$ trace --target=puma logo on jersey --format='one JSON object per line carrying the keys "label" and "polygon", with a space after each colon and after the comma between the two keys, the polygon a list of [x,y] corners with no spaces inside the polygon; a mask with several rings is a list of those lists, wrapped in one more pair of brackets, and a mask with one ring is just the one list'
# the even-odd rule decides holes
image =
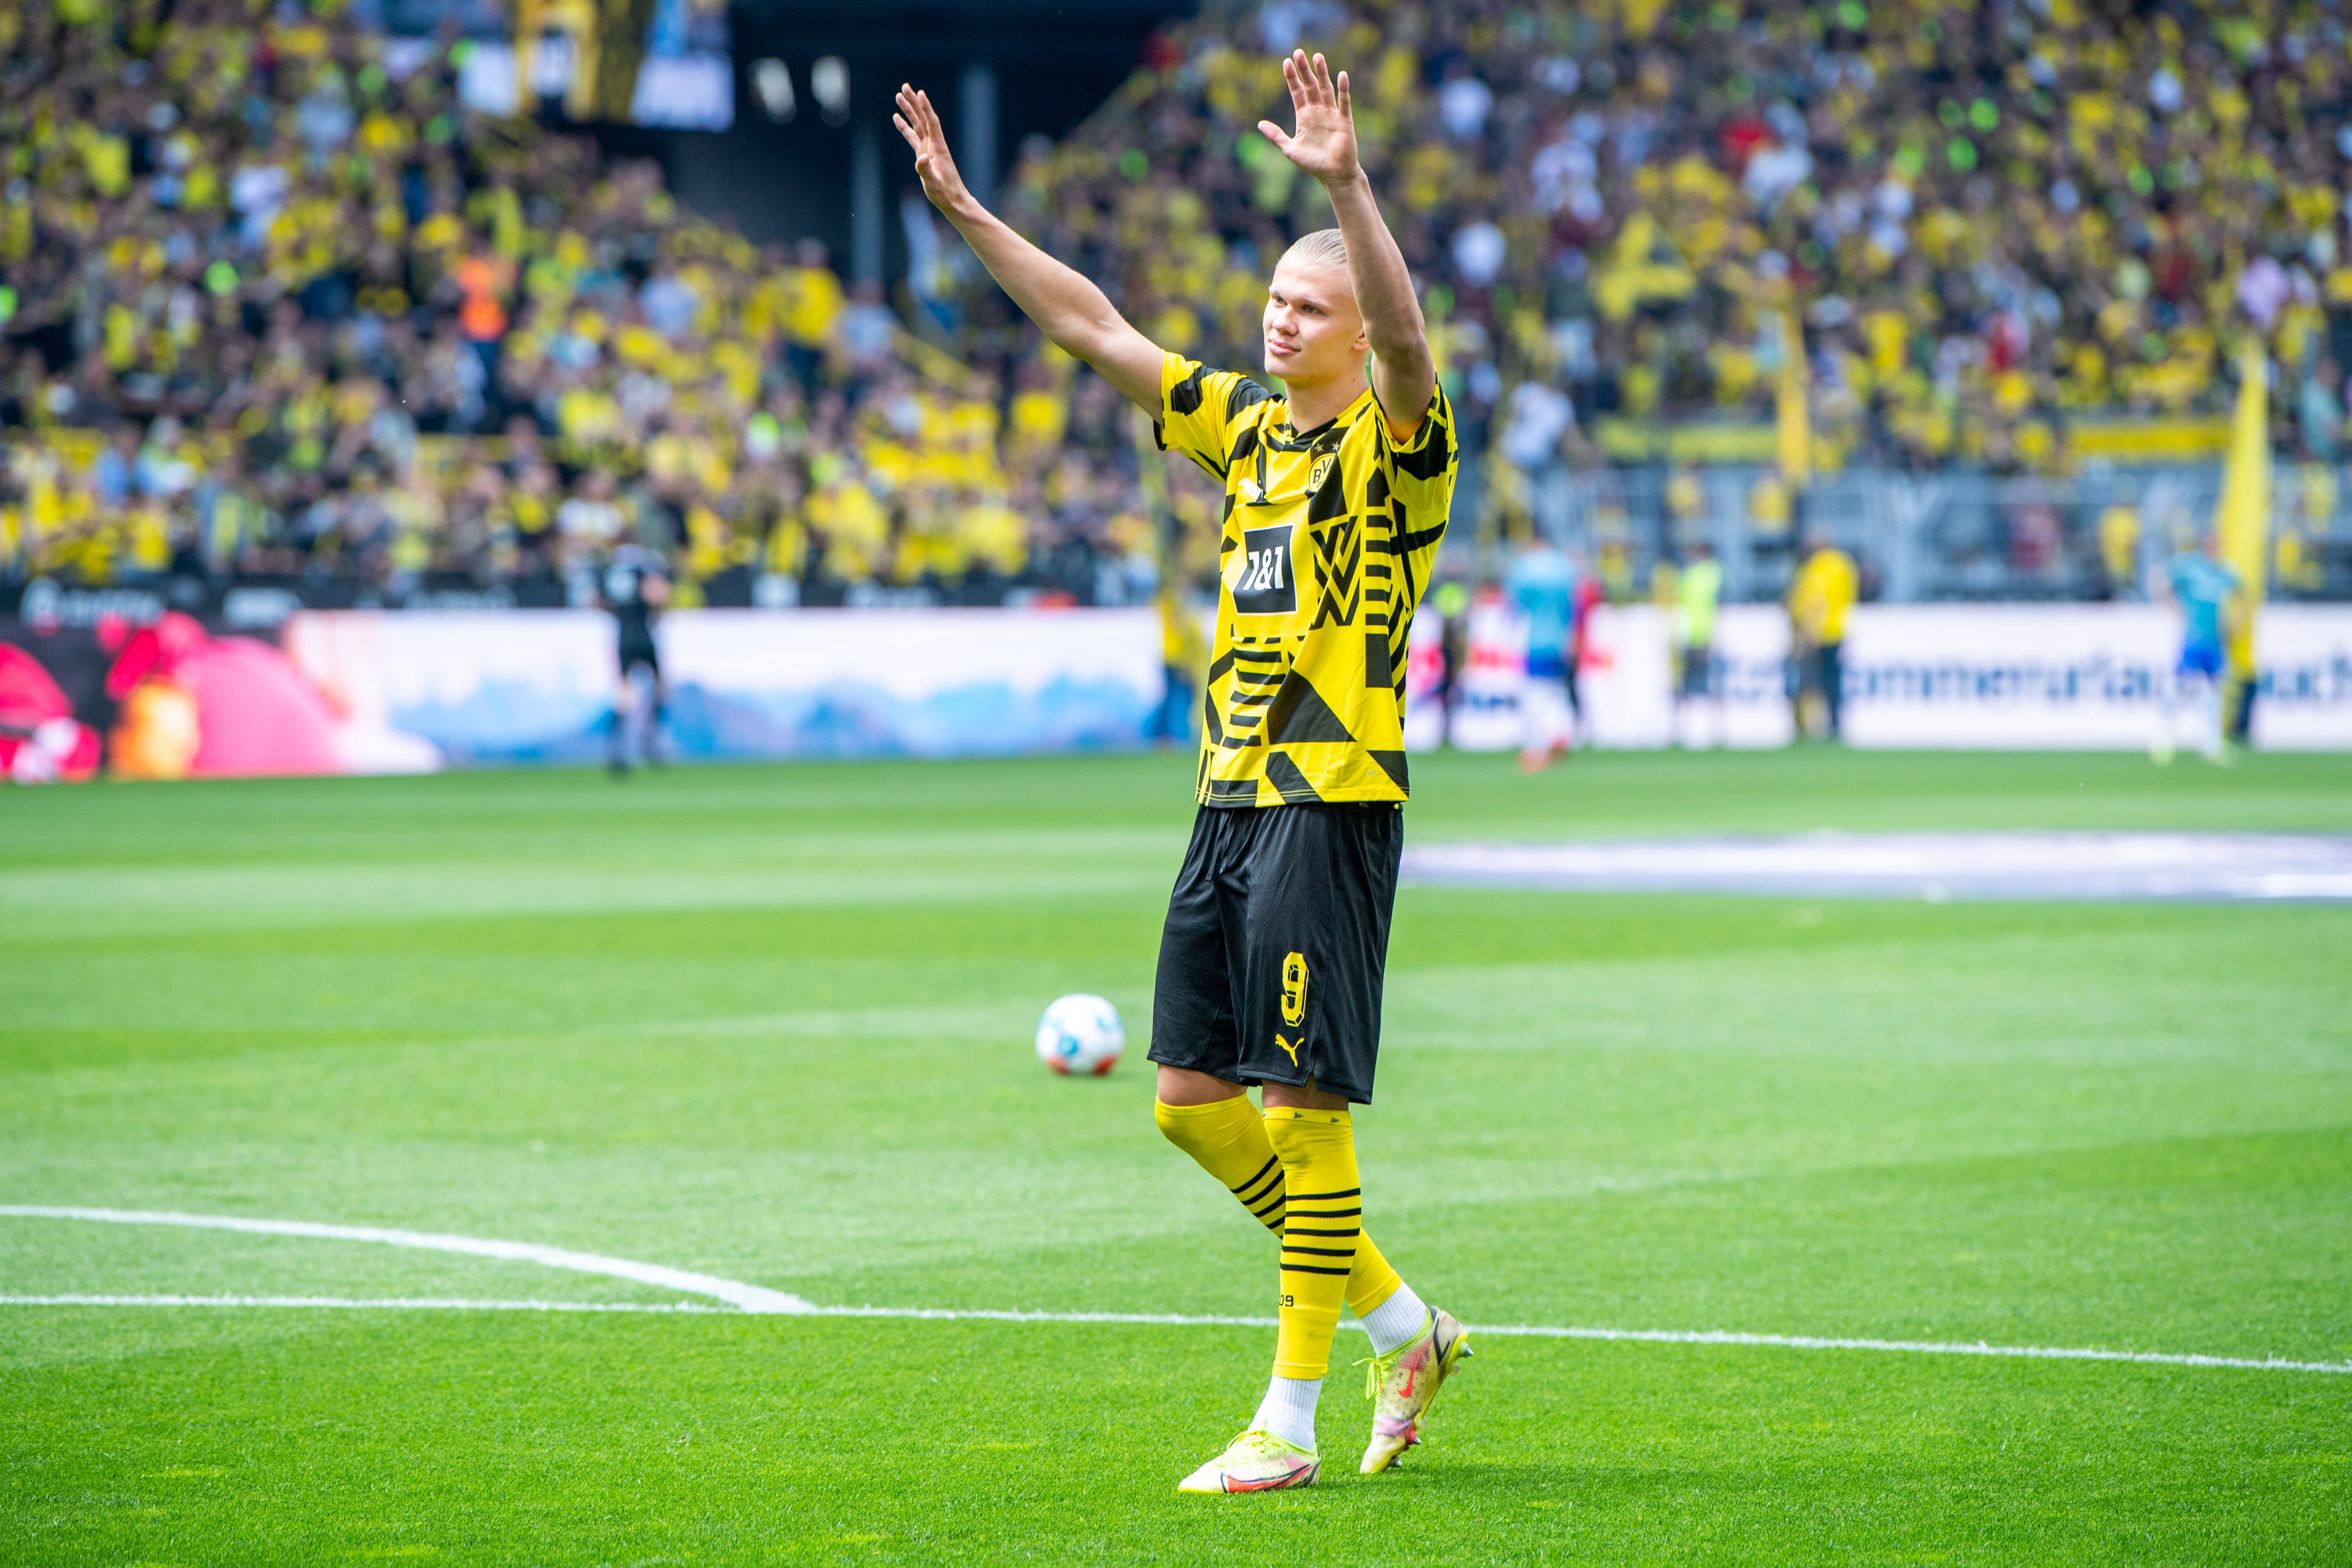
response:
{"label": "puma logo on jersey", "polygon": [[1299,1042],[1295,1043],[1286,1038],[1278,1032],[1274,1037],[1276,1044],[1286,1051],[1295,1068],[1298,1064],[1298,1046],[1303,1043],[1303,1036]]}

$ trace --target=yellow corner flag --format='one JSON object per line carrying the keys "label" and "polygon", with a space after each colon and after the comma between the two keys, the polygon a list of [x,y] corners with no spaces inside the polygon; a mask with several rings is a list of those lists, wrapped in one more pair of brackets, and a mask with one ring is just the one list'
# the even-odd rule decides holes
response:
{"label": "yellow corner flag", "polygon": [[2241,379],[2215,528],[2219,556],[2239,576],[2239,596],[2228,642],[2232,682],[2252,681],[2255,672],[2253,641],[2256,612],[2264,595],[2271,503],[2271,463],[2267,423],[2267,360],[2259,341],[2250,339],[2241,355]]}
{"label": "yellow corner flag", "polygon": [[1792,309],[1782,319],[1782,346],[1777,399],[1776,454],[1782,480],[1792,489],[1801,488],[1809,481],[1811,458],[1809,401],[1809,379],[1801,331]]}

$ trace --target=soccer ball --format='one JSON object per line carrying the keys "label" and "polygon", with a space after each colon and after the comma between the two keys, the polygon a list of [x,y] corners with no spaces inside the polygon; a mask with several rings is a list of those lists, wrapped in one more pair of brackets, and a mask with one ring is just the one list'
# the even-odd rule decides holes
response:
{"label": "soccer ball", "polygon": [[1103,997],[1087,994],[1073,994],[1055,1000],[1044,1013],[1035,1033],[1037,1057],[1056,1074],[1101,1076],[1109,1072],[1122,1055],[1125,1040],[1123,1026],[1117,1009]]}

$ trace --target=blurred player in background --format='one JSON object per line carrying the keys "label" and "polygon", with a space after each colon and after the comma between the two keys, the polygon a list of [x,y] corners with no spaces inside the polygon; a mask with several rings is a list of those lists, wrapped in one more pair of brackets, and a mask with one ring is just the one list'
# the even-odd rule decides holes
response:
{"label": "blurred player in background", "polygon": [[2182,642],[2174,681],[2168,687],[2158,736],[2151,747],[2151,759],[2162,766],[2172,761],[2183,708],[2192,715],[2194,744],[2209,763],[2225,760],[2223,728],[2223,675],[2231,610],[2240,584],[2239,574],[2220,558],[2216,535],[2203,535],[2196,550],[2176,555],[2157,585],[2158,596],[2171,600],[2180,613]]}
{"label": "blurred player in background", "polygon": [[1580,731],[1588,731],[1581,696],[1580,673],[1590,647],[1590,630],[1592,615],[1605,597],[1598,573],[1582,549],[1572,549],[1567,553],[1576,577],[1567,664],[1567,688],[1574,721]]}
{"label": "blurred player in background", "polygon": [[1457,576],[1443,577],[1430,595],[1430,603],[1440,616],[1442,674],[1434,697],[1439,711],[1441,742],[1447,733],[1459,683],[1467,667],[1470,615],[1473,598],[1469,586]]}
{"label": "blurred player in background", "polygon": [[1146,736],[1163,749],[1173,749],[1191,742],[1192,700],[1198,677],[1209,661],[1193,597],[1171,577],[1162,584],[1155,601],[1161,625],[1164,687],[1163,699],[1146,724]]}
{"label": "blurred player in background", "polygon": [[1842,650],[1849,612],[1859,595],[1859,574],[1853,558],[1835,545],[1828,534],[1815,531],[1806,537],[1804,559],[1790,588],[1788,603],[1792,630],[1792,650],[1799,662],[1799,699],[1801,717],[1807,695],[1817,697],[1825,721],[1824,738],[1834,741],[1842,739]]}
{"label": "blurred player in background", "polygon": [[[961,181],[929,97],[902,87],[896,117],[929,195],[1013,300],[1059,345],[1090,365],[1156,422],[1158,440],[1223,481],[1227,497],[1214,656],[1208,671],[1195,830],[1173,892],[1159,959],[1152,1033],[1160,1128],[1280,1237],[1275,1374],[1247,1430],[1180,1483],[1181,1491],[1225,1493],[1308,1486],[1320,1474],[1314,1418],[1343,1298],[1370,1332],[1374,1425],[1360,1469],[1378,1472],[1419,1438],[1422,1415],[1468,1344],[1458,1321],[1423,1305],[1366,1235],[1349,1104],[1370,1101],[1407,783],[1402,718],[1409,627],[1444,531],[1457,468],[1453,412],[1437,381],[1413,285],[1359,162],[1348,76],[1299,51],[1282,65],[1297,119],[1295,133],[1261,121],[1266,140],[1328,192],[1339,226],[1303,237],[1276,263],[1263,315],[1265,370],[1284,382],[1287,397],[1161,350],[1124,320],[1095,284],[1031,245],[982,207]],[[1262,1115],[1244,1091],[1263,1085]]]}
{"label": "blurred player in background", "polygon": [[1538,772],[1571,751],[1577,719],[1571,701],[1570,682],[1578,573],[1567,554],[1538,535],[1516,556],[1506,573],[1504,590],[1528,626],[1525,676],[1520,700],[1524,729],[1519,764],[1522,773]]}
{"label": "blurred player in background", "polygon": [[[1675,578],[1674,599],[1670,607],[1674,643],[1678,652],[1676,734],[1704,736],[1694,744],[1720,744],[1723,739],[1724,703],[1713,666],[1713,645],[1723,580],[1722,567],[1707,542],[1692,544]],[[1713,730],[1701,731],[1696,722],[1700,708],[1713,707]]]}
{"label": "blurred player in background", "polygon": [[[630,766],[630,731],[641,728],[640,755],[648,767],[660,764],[658,731],[666,712],[666,698],[653,623],[669,597],[669,582],[661,555],[635,542],[625,542],[611,552],[599,579],[599,601],[614,616],[617,637],[618,681],[609,735],[608,767],[616,777],[626,774]],[[637,675],[644,674],[642,692]]]}

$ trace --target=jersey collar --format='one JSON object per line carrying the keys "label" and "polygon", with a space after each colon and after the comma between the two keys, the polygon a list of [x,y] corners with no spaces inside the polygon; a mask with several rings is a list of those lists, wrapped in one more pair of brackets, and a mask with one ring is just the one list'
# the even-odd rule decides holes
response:
{"label": "jersey collar", "polygon": [[1286,398],[1284,421],[1279,430],[1273,433],[1273,444],[1276,449],[1292,451],[1326,449],[1376,400],[1369,384],[1358,398],[1332,418],[1308,431],[1299,432],[1293,422],[1292,405]]}

